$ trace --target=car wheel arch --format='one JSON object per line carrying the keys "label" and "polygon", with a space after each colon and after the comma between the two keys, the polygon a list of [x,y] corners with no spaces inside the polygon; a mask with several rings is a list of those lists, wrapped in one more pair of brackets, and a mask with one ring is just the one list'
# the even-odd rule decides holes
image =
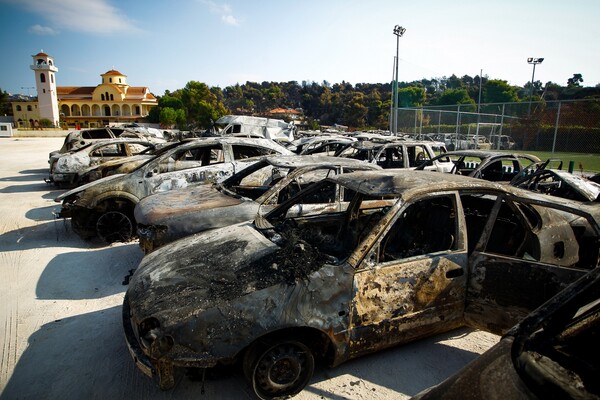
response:
{"label": "car wheel arch", "polygon": [[333,338],[330,337],[328,333],[313,327],[292,327],[290,328],[285,328],[270,332],[258,337],[253,340],[238,353],[238,357],[243,363],[245,358],[252,349],[258,343],[266,344],[285,339],[296,340],[304,343],[311,349],[317,360],[331,366],[338,364],[336,361],[336,344]]}
{"label": "car wheel arch", "polygon": [[333,344],[328,335],[316,328],[301,327],[299,328],[288,328],[269,333],[255,340],[243,350],[241,359],[243,374],[258,398],[264,399],[279,398],[285,398],[295,395],[306,387],[312,378],[316,364],[324,361],[330,364],[327,360],[327,355],[333,351]]}

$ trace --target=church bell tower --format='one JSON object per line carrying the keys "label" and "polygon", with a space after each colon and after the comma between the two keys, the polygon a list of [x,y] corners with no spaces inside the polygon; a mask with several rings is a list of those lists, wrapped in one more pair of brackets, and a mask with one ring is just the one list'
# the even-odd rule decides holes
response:
{"label": "church bell tower", "polygon": [[45,118],[51,121],[55,127],[59,127],[59,114],[55,75],[58,69],[54,64],[54,59],[42,51],[33,56],[33,63],[30,67],[35,73],[39,112],[41,119]]}

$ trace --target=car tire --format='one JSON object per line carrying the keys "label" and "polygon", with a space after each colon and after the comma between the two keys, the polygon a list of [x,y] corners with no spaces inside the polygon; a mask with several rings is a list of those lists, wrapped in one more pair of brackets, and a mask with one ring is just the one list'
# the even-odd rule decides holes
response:
{"label": "car tire", "polygon": [[100,215],[96,223],[96,232],[98,237],[106,243],[121,242],[128,242],[133,236],[133,219],[125,213],[120,211],[109,211]]}
{"label": "car tire", "polygon": [[259,341],[252,345],[245,354],[244,363],[244,372],[257,397],[261,399],[274,399],[285,398],[295,395],[304,389],[311,379],[314,372],[315,363],[313,354],[310,348],[300,341],[286,339],[270,341]]}

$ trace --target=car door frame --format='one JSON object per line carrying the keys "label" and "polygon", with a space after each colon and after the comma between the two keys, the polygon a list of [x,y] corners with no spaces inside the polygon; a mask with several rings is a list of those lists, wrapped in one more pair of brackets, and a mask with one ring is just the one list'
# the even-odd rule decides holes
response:
{"label": "car door frame", "polygon": [[504,334],[528,314],[581,276],[590,270],[567,267],[563,267],[518,257],[486,252],[486,246],[497,218],[502,200],[550,208],[571,213],[586,219],[598,239],[600,235],[600,227],[591,215],[583,210],[540,200],[515,196],[504,193],[497,193],[498,197],[478,242],[470,256],[465,307],[465,321],[469,326],[497,334]]}

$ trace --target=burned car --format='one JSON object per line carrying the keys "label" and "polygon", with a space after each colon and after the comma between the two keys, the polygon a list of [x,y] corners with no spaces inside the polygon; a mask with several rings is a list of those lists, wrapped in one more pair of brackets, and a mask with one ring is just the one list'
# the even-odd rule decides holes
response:
{"label": "burned car", "polygon": [[155,149],[155,145],[143,139],[118,138],[97,141],[76,150],[61,155],[50,167],[50,175],[46,182],[53,183],[58,186],[63,187],[72,187],[92,181],[100,177],[95,174],[90,174],[89,172],[97,169],[98,166],[109,161],[120,160],[136,156],[139,158],[147,160],[152,157],[151,152]]}
{"label": "burned car", "polygon": [[565,289],[531,314],[511,330],[495,345],[457,373],[436,386],[418,394],[412,400],[484,400],[492,398],[515,399],[600,399],[600,386],[598,379],[600,368],[600,348],[597,343],[600,330],[600,269],[596,268]]}
{"label": "burned car", "polygon": [[[196,234],[169,244],[145,257],[131,278],[123,306],[124,332],[135,363],[144,373],[157,378],[161,388],[169,389],[179,368],[206,368],[240,362],[251,386],[259,398],[275,398],[295,395],[309,383],[317,360],[331,366],[359,356],[465,325],[502,335],[528,313],[598,264],[600,227],[598,221],[600,209],[582,204],[573,209],[565,200],[541,196],[506,185],[454,175],[404,170],[383,170],[342,174],[317,182],[253,222],[246,222]],[[289,212],[307,196],[330,196],[339,189],[350,203],[345,210],[296,215]]]}
{"label": "burned car", "polygon": [[457,150],[445,153],[425,162],[416,168],[418,170],[431,170],[436,162],[451,163],[452,167],[444,171],[437,169],[437,171],[468,176],[481,179],[498,182],[508,182],[521,173],[526,167],[534,163],[541,162],[539,158],[533,155],[516,153],[512,154],[495,151],[469,150]]}
{"label": "burned car", "polygon": [[81,186],[58,196],[54,201],[63,203],[58,217],[70,217],[72,229],[84,239],[96,236],[107,242],[127,241],[135,235],[135,222],[133,211],[139,200],[151,194],[186,187],[191,183],[210,182],[219,182],[256,162],[263,156],[293,153],[269,139],[230,138],[212,138],[191,140],[171,147],[167,150],[147,161],[129,174],[115,174]]}
{"label": "burned car", "polygon": [[387,169],[394,168],[414,168],[422,164],[426,161],[430,161],[425,169],[437,170],[448,172],[454,166],[451,162],[437,156],[447,152],[443,145],[428,141],[420,141],[404,140],[392,137],[385,137],[389,140],[381,141],[361,140],[347,144],[346,146],[338,151],[334,156],[361,160],[375,164]]}
{"label": "burned car", "polygon": [[600,202],[600,184],[566,171],[562,170],[562,161],[558,160],[550,159],[542,163],[536,163],[529,166],[511,180],[511,185],[536,192],[582,202]]}
{"label": "burned car", "polygon": [[49,165],[51,166],[61,155],[84,147],[99,140],[116,139],[114,138],[125,137],[141,139],[145,139],[155,144],[167,142],[162,135],[158,136],[151,134],[137,131],[130,128],[120,127],[107,127],[71,131],[66,136],[60,149],[53,151],[49,154]]}
{"label": "burned car", "polygon": [[[253,219],[258,211],[265,213],[304,188],[329,176],[353,171],[379,169],[376,165],[369,164],[356,160],[322,156],[274,156],[266,158],[235,174],[223,182],[212,185],[203,184],[190,186],[183,189],[159,193],[145,197],[135,206],[134,217],[138,224],[138,234],[140,247],[147,253],[178,238],[206,230],[225,226]],[[336,200],[328,199],[326,203],[318,203],[319,198],[306,200],[311,202],[297,205],[297,213],[312,212],[323,207],[341,210],[344,203],[338,191]]]}

